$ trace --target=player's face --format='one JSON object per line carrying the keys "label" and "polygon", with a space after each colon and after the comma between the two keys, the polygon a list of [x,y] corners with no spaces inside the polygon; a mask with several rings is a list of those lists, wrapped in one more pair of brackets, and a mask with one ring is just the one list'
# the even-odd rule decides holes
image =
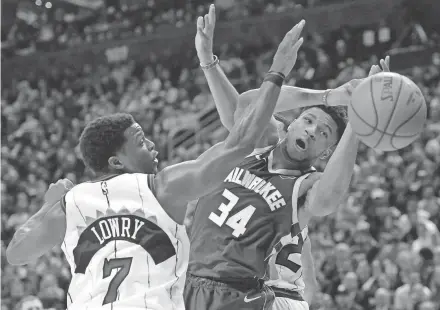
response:
{"label": "player's face", "polygon": [[[330,155],[330,152],[333,146],[337,144],[338,139],[337,128],[337,124],[329,114],[318,108],[312,108],[305,111],[289,126],[286,137],[283,143],[284,152],[292,159],[298,161],[313,161],[324,155]],[[329,153],[325,152],[329,149]]]}
{"label": "player's face", "polygon": [[126,141],[117,156],[117,157],[122,164],[124,170],[134,173],[157,173],[158,160],[157,157],[158,153],[155,149],[155,144],[146,138],[140,125],[136,123],[125,130],[124,134]]}

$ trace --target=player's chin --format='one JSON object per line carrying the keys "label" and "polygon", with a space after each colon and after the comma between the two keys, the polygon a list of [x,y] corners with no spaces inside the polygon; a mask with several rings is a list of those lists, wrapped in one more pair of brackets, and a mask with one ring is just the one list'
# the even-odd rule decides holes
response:
{"label": "player's chin", "polygon": [[303,161],[306,157],[307,159],[307,153],[304,151],[300,150],[295,147],[292,147],[287,150],[287,154],[290,160],[297,161]]}

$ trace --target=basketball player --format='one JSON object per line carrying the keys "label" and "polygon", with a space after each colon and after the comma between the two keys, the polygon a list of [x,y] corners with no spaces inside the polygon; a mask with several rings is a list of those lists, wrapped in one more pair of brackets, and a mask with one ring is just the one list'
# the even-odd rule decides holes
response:
{"label": "basketball player", "polygon": [[[280,140],[276,120],[267,129],[254,152],[232,170],[221,185],[207,195],[200,198],[194,208],[190,234],[191,249],[184,295],[186,308],[201,310],[240,309],[270,309],[275,295],[264,284],[263,280],[268,279],[267,266],[276,244],[291,231],[292,224],[297,224],[293,236],[305,227],[312,216],[324,216],[334,212],[342,200],[349,185],[358,149],[358,139],[345,119],[344,108],[328,107],[328,103],[342,100],[348,105],[352,83],[333,91],[302,91],[294,96],[280,95],[279,100],[291,109],[296,106],[310,106],[288,128],[284,138]],[[212,6],[208,15],[199,19],[197,24],[196,47],[200,61],[206,76],[223,124],[228,130],[251,104],[248,100],[253,94],[245,94],[241,99],[218,65],[218,59],[212,55],[212,40],[215,23],[215,12]],[[333,153],[323,174],[317,173],[312,165],[317,159],[329,157]],[[283,264],[290,264],[291,253],[285,252]],[[298,301],[304,300],[298,296]]]}
{"label": "basketball player", "polygon": [[[68,293],[69,309],[142,309],[184,309],[183,294],[189,247],[187,234],[183,225],[187,203],[210,192],[218,186],[233,167],[239,164],[255,147],[272,115],[284,77],[293,67],[302,41],[299,37],[303,24],[299,24],[286,34],[275,55],[272,67],[261,87],[260,94],[254,105],[249,107],[240,120],[234,125],[225,141],[212,147],[195,160],[171,166],[156,174],[157,164],[155,145],[145,137],[142,129],[129,114],[117,114],[98,118],[86,126],[80,138],[80,148],[85,164],[96,173],[97,179],[74,186],[67,180],[60,181],[46,192],[44,206],[16,232],[7,250],[7,260],[14,265],[25,264],[37,258],[57,245],[61,245],[71,268],[72,278]],[[64,190],[69,190],[63,198]]]}

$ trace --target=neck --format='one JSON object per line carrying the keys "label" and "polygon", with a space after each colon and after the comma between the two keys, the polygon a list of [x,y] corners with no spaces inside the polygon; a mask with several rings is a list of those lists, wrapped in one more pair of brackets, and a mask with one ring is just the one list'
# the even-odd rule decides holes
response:
{"label": "neck", "polygon": [[299,161],[294,159],[289,156],[283,147],[283,144],[281,143],[274,149],[273,154],[273,168],[276,169],[298,170],[302,171],[307,170],[311,167],[311,163],[309,160]]}
{"label": "neck", "polygon": [[111,171],[101,172],[95,173],[95,176],[94,181],[99,181],[107,178],[113,176],[118,175],[123,173],[125,172],[121,171],[115,170],[116,171]]}

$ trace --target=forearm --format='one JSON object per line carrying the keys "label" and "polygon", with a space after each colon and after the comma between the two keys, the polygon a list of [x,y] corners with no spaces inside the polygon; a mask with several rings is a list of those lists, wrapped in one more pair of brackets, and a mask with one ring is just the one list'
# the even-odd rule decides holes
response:
{"label": "forearm", "polygon": [[[271,82],[267,81],[263,82],[253,103],[246,107],[242,117],[234,127],[238,135],[234,134],[230,134],[231,140],[238,144],[237,140],[232,137],[236,136],[241,140],[238,142],[244,146],[249,146],[253,148],[261,138],[265,131],[271,119],[278,98],[280,94],[280,87]],[[226,142],[228,142],[227,138]]]}
{"label": "forearm", "polygon": [[[52,217],[52,214],[48,215],[57,204],[53,204],[45,203],[40,210],[21,226],[14,234],[13,238],[9,244],[6,251],[6,256],[9,263],[13,265],[22,265],[27,263],[42,255],[46,249],[42,243],[41,245],[41,240],[49,240],[54,238],[53,234],[58,234],[58,223],[53,218],[49,219],[50,224],[48,222],[48,218]],[[47,231],[48,236],[44,237],[41,236],[40,231]],[[47,229],[47,225],[52,225],[52,229]]]}
{"label": "forearm", "polygon": [[313,299],[313,297],[316,292],[318,287],[318,283],[316,277],[316,272],[315,267],[313,261],[313,260],[310,256],[310,260],[306,262],[303,259],[302,261],[304,273],[303,274],[305,286],[304,294],[304,298],[309,305]]}
{"label": "forearm", "polygon": [[233,127],[234,123],[234,115],[237,105],[239,94],[227,77],[219,65],[215,66],[215,67],[208,70],[203,70],[210,90],[213,97],[214,101],[222,123],[229,131]]}
{"label": "forearm", "polygon": [[313,257],[311,251],[311,246],[310,239],[306,239],[302,250],[301,261],[303,268],[303,276],[305,285],[304,298],[309,305],[313,299],[313,297],[316,292],[318,288],[318,283],[316,277],[316,270]]}
{"label": "forearm", "polygon": [[312,271],[304,273],[304,281],[305,285],[304,296],[303,296],[305,300],[310,305],[312,301],[314,296],[317,291],[318,287],[318,283],[315,276],[314,266],[310,267],[313,268],[313,273]]}
{"label": "forearm", "polygon": [[[282,88],[275,108],[275,112],[280,112],[288,110],[317,105],[323,105],[322,99],[325,91],[323,90],[314,90],[285,85]],[[239,97],[239,101],[244,103],[252,101],[258,94],[258,89],[254,89],[243,93]]]}
{"label": "forearm", "polygon": [[[349,187],[351,180],[356,159],[359,144],[359,140],[349,124],[348,124],[334,152],[328,162],[325,169],[318,182],[312,205],[313,210],[311,210],[312,214],[319,216],[324,216],[334,212],[338,206]],[[335,182],[335,176],[337,176],[337,182]]]}

